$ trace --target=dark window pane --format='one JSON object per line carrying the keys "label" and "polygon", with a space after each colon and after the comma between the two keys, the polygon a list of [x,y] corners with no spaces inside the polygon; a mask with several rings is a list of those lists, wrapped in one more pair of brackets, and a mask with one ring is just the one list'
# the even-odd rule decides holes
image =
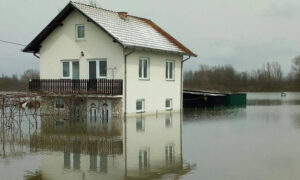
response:
{"label": "dark window pane", "polygon": [[142,101],[137,101],[136,104],[136,110],[142,110],[143,106],[142,108],[143,104]]}
{"label": "dark window pane", "polygon": [[143,67],[142,63],[143,65],[143,60],[141,58],[139,61],[139,78],[142,78],[142,65]]}
{"label": "dark window pane", "polygon": [[77,38],[84,38],[85,36],[85,31],[84,26],[77,26]]}
{"label": "dark window pane", "polygon": [[108,169],[108,158],[106,154],[101,154],[100,157],[100,172],[105,173],[107,173]]}
{"label": "dark window pane", "polygon": [[172,122],[171,121],[171,116],[167,116],[165,120],[165,125],[166,127],[170,127]]}
{"label": "dark window pane", "polygon": [[173,62],[170,62],[169,65],[169,78],[172,79],[173,79]]}
{"label": "dark window pane", "polygon": [[59,99],[55,100],[55,109],[60,109],[60,110],[64,109],[64,100],[62,99]]}
{"label": "dark window pane", "polygon": [[166,100],[166,107],[169,108],[170,106],[170,100],[168,100],[170,99]]}
{"label": "dark window pane", "polygon": [[99,73],[100,77],[106,77],[107,75],[107,61],[99,61]]}
{"label": "dark window pane", "polygon": [[89,61],[89,79],[96,79],[96,61]]}
{"label": "dark window pane", "polygon": [[147,70],[148,62],[149,61],[145,60],[144,60],[143,64],[144,62],[143,67],[143,78],[147,78]]}
{"label": "dark window pane", "polygon": [[79,79],[79,62],[72,62],[73,70],[73,79]]}
{"label": "dark window pane", "polygon": [[63,62],[63,77],[69,77],[70,75],[69,62]]}
{"label": "dark window pane", "polygon": [[144,119],[143,118],[140,118],[136,119],[136,131],[144,131]]}
{"label": "dark window pane", "polygon": [[166,62],[166,77],[168,80],[168,62]]}
{"label": "dark window pane", "polygon": [[64,154],[64,168],[69,169],[70,169],[71,165],[70,162],[71,164],[70,153],[71,152],[65,151]]}

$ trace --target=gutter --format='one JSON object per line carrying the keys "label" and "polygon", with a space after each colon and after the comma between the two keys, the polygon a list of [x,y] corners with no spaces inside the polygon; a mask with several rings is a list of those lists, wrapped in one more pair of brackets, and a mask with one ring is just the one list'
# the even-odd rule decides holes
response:
{"label": "gutter", "polygon": [[183,106],[183,63],[191,58],[191,56],[186,57],[188,58],[182,60],[181,63],[181,82],[180,87],[181,85],[180,90],[180,102],[181,100],[180,104],[181,106],[180,110],[182,114]]}
{"label": "gutter", "polygon": [[126,54],[124,54],[124,117],[126,117],[127,111],[127,56],[128,56],[136,51],[135,50],[135,49],[131,51]]}
{"label": "gutter", "polygon": [[40,59],[40,56],[39,56],[35,53],[32,54],[37,58]]}

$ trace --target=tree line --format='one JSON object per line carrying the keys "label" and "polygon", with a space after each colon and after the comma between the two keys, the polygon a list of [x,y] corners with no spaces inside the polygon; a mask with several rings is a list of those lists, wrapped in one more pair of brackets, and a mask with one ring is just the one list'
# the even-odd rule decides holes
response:
{"label": "tree line", "polygon": [[21,76],[16,75],[18,74],[14,74],[11,76],[9,76],[2,74],[0,78],[0,91],[28,91],[28,83],[30,79],[39,79],[39,70],[29,69],[25,71],[24,72]]}
{"label": "tree line", "polygon": [[[262,67],[250,72],[238,72],[231,65],[217,66],[201,65],[197,71],[188,71],[184,72],[184,89],[208,91],[231,92],[244,92],[248,91],[257,92],[294,91],[300,91],[300,56],[298,56],[293,59],[291,69],[289,74],[283,77],[282,68],[278,62],[269,62],[262,65]],[[39,70],[28,69],[20,76],[15,74],[11,76],[3,75],[0,78],[0,91],[28,91],[28,83],[30,79],[39,79]]]}
{"label": "tree line", "polygon": [[300,56],[296,56],[292,61],[291,69],[289,74],[283,77],[282,68],[278,62],[269,62],[262,65],[262,67],[257,69],[250,72],[239,72],[234,69],[231,65],[217,66],[213,66],[201,65],[198,70],[194,71],[186,71],[184,74],[184,89],[197,90],[208,91],[231,92],[264,92],[287,91],[300,91]]}

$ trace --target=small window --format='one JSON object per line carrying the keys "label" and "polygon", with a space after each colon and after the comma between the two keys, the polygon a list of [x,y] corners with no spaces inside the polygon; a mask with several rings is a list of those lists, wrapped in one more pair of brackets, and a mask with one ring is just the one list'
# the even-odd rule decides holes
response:
{"label": "small window", "polygon": [[166,164],[173,164],[175,161],[174,149],[174,145],[167,145],[165,148],[165,154],[166,160]]}
{"label": "small window", "polygon": [[142,99],[138,100],[136,102],[136,111],[139,112],[144,112],[144,100]]}
{"label": "small window", "polygon": [[172,109],[172,99],[166,99],[165,104],[166,109],[168,110]]}
{"label": "small window", "polygon": [[139,170],[145,170],[149,168],[150,166],[150,160],[149,149],[144,149],[146,150],[140,150],[139,153]]}
{"label": "small window", "polygon": [[149,59],[147,58],[140,58],[139,61],[139,78],[142,79],[148,79],[149,77],[148,78],[149,63]]}
{"label": "small window", "polygon": [[172,115],[167,115],[165,119],[165,127],[167,128],[172,126]]}
{"label": "small window", "polygon": [[136,131],[145,131],[145,119],[141,117],[139,118],[137,118],[136,121]]}
{"label": "small window", "polygon": [[85,26],[83,25],[76,25],[76,39],[78,40],[85,39]]}
{"label": "small window", "polygon": [[79,79],[79,61],[77,60],[63,60],[62,63],[62,78],[65,79]]}
{"label": "small window", "polygon": [[166,79],[169,80],[174,80],[174,61],[167,61],[166,64]]}
{"label": "small window", "polygon": [[55,111],[56,110],[64,110],[64,100],[62,99],[56,99],[54,102]]}

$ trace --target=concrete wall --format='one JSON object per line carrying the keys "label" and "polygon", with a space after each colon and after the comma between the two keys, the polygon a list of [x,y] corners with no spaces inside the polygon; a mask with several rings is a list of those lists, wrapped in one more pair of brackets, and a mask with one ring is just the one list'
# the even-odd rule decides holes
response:
{"label": "concrete wall", "polygon": [[[61,60],[70,60],[74,59],[79,60],[80,68],[80,79],[88,79],[88,58],[107,58],[107,68],[116,67],[115,74],[116,79],[123,79],[123,61],[124,63],[123,49],[118,43],[114,43],[112,38],[92,22],[88,22],[87,19],[83,15],[76,11],[74,11],[62,22],[64,26],[59,26],[42,42],[40,52],[40,75],[41,79],[58,79],[62,78],[62,69]],[[85,40],[76,40],[75,35],[75,24],[85,24]],[[107,78],[112,79],[112,74],[111,70],[107,70]],[[81,51],[85,52],[84,53],[84,57],[81,56]]]}
{"label": "concrete wall", "polygon": [[[181,64],[182,56],[170,54],[145,51],[137,51],[128,56],[127,67],[127,77],[128,81],[127,86],[127,110],[128,114],[136,114],[136,99],[145,99],[145,113],[166,112],[165,103],[166,98],[173,98],[173,110],[176,111],[180,110],[180,97],[181,92],[180,88],[181,80]],[[139,57],[146,57],[150,59],[149,78],[148,80],[143,80],[139,79]],[[166,80],[165,76],[166,66],[166,60],[171,60],[175,61],[174,80]]]}

